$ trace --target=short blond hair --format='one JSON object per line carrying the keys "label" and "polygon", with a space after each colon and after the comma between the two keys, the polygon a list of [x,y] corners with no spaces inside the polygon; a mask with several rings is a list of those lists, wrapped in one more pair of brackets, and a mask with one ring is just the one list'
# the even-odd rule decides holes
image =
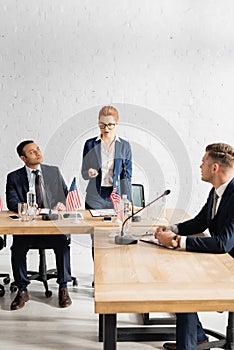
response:
{"label": "short blond hair", "polygon": [[118,112],[116,108],[112,106],[104,106],[104,108],[103,106],[99,112],[99,114],[98,118],[100,119],[101,116],[108,116],[110,115],[114,117],[116,123],[118,123],[119,119],[119,117]]}
{"label": "short blond hair", "polygon": [[206,151],[208,154],[210,158],[219,164],[224,167],[228,167],[230,168],[234,167],[234,148],[231,146],[227,144],[223,143],[214,143],[212,144],[211,144],[206,147]]}

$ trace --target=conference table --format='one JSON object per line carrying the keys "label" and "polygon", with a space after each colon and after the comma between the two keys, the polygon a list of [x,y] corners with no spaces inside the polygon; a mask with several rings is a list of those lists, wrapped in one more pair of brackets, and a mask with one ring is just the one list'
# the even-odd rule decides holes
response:
{"label": "conference table", "polygon": [[[210,311],[214,312],[221,311],[228,311],[229,315],[226,338],[211,331],[209,334],[217,336],[218,341],[211,343],[226,349],[234,349],[234,322],[233,318],[234,304],[234,267],[233,260],[227,253],[222,255],[193,253],[170,249],[140,241],[136,244],[121,246],[114,243],[113,233],[119,231],[119,223],[114,219],[109,222],[104,222],[102,217],[92,217],[89,211],[81,211],[83,218],[78,220],[70,219],[61,219],[54,221],[43,221],[40,216],[33,222],[14,221],[9,219],[9,212],[5,211],[0,213],[0,234],[94,234],[94,271],[95,289],[94,293],[95,313],[100,314],[99,335],[99,340],[103,341],[103,350],[115,350],[117,346],[117,341],[152,339],[161,340],[174,339],[175,333],[175,327],[166,326],[163,330],[159,327],[137,327],[127,330],[127,334],[117,327],[117,314],[122,313],[134,313],[141,314],[155,312],[167,312],[171,313],[180,312]],[[140,239],[139,234],[154,231],[159,222],[150,223],[145,215],[140,222],[132,223],[131,234]],[[167,209],[167,218],[169,222],[181,221],[187,218],[183,210],[173,210]],[[209,348],[202,345],[199,349]]]}
{"label": "conference table", "polygon": [[[117,327],[117,314],[124,313],[134,313],[141,314],[155,312],[166,312],[170,313],[187,312],[229,311],[229,315],[226,336],[207,329],[206,333],[218,339],[208,343],[200,345],[197,349],[219,348],[234,349],[234,266],[233,259],[227,254],[220,255],[188,252],[170,249],[147,243],[141,241],[134,245],[118,246],[114,243],[113,238],[108,236],[108,228],[95,227],[94,231],[95,245],[95,312],[99,314],[99,339],[103,341],[103,350],[115,350],[117,346],[117,341],[170,340],[175,340],[175,327],[166,325],[165,327]],[[131,233],[137,232],[139,228],[133,228]]]}
{"label": "conference table", "polygon": [[[104,221],[103,216],[95,217],[92,216],[89,210],[78,210],[77,214],[81,214],[82,218],[63,219],[63,214],[67,212],[59,212],[59,219],[50,221],[42,220],[42,215],[38,215],[34,221],[11,220],[9,216],[16,213],[5,211],[0,212],[0,234],[10,235],[15,234],[65,234],[90,234],[94,233],[94,228],[97,227],[109,228],[116,232],[120,229],[120,222],[114,217],[112,217],[111,221]],[[132,227],[144,228],[147,230],[151,229],[153,233],[154,228],[159,224],[159,219],[152,220],[147,217],[147,211],[144,211],[141,216],[142,220],[140,222],[132,223]],[[167,222],[186,219],[188,216],[183,209],[167,209],[166,214]],[[75,212],[71,213],[75,215]]]}

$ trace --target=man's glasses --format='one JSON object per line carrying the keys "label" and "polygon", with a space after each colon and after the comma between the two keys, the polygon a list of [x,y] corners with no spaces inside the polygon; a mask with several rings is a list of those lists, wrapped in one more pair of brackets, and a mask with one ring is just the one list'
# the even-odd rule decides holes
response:
{"label": "man's glasses", "polygon": [[107,124],[103,123],[99,123],[99,128],[101,129],[105,129],[106,127],[111,130],[112,129],[114,128],[116,124],[114,123],[109,123]]}

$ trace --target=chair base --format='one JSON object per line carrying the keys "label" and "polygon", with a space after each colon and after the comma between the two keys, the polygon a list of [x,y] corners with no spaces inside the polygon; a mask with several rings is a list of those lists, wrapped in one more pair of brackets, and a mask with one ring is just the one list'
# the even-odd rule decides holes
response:
{"label": "chair base", "polygon": [[[4,278],[3,279],[4,286],[5,285],[10,283],[10,275],[7,273],[1,273],[0,276],[0,278]],[[3,285],[1,283],[0,286],[0,297],[3,297],[5,294],[5,289]]]}

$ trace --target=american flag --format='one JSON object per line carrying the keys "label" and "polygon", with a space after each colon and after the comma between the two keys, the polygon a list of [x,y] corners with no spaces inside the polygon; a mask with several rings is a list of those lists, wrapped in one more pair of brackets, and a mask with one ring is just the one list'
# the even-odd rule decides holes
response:
{"label": "american flag", "polygon": [[114,209],[117,215],[118,219],[120,219],[122,222],[123,216],[123,209],[121,205],[121,199],[120,195],[114,192],[112,192],[110,196],[110,198],[114,207]]}
{"label": "american flag", "polygon": [[2,211],[3,205],[2,198],[0,196],[0,213]]}
{"label": "american flag", "polygon": [[66,202],[66,210],[75,210],[81,208],[81,203],[79,195],[76,184],[76,178],[75,176],[71,184],[69,191],[67,195]]}

